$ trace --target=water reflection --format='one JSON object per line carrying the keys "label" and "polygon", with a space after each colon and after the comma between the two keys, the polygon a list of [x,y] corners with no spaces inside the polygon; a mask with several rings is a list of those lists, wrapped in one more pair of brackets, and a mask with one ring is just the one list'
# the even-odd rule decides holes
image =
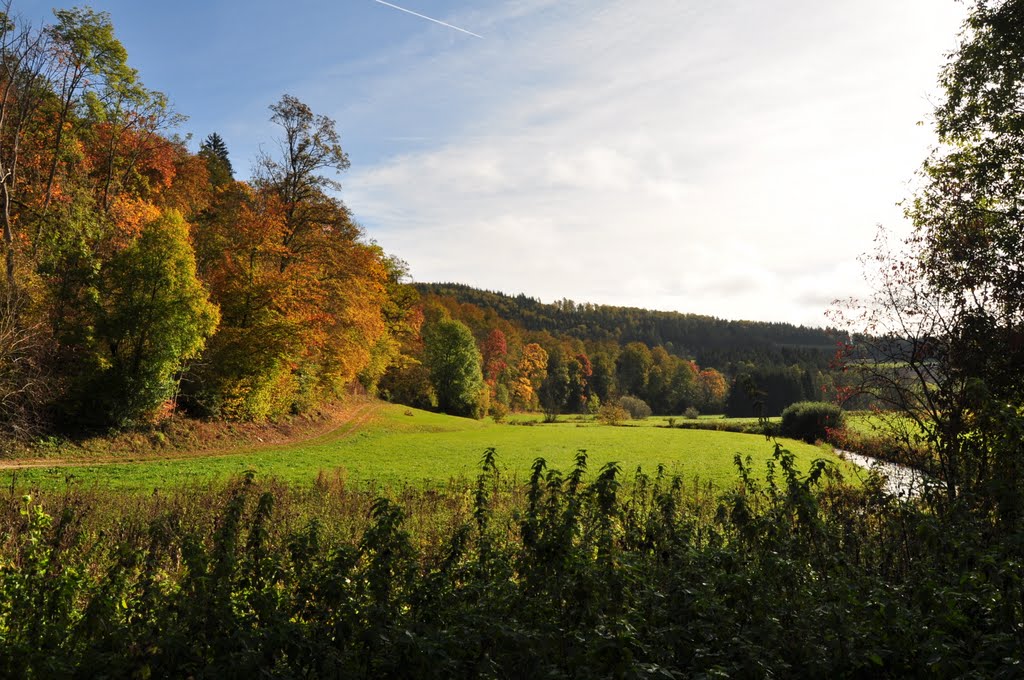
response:
{"label": "water reflection", "polygon": [[843,459],[867,469],[877,468],[883,478],[886,492],[909,497],[920,495],[924,482],[923,472],[907,466],[878,459],[858,453],[836,449],[836,453]]}

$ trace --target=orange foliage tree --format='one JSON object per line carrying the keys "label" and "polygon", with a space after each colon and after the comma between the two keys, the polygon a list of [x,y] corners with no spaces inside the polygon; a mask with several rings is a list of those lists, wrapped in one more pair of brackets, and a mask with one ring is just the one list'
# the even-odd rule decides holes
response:
{"label": "orange foliage tree", "polygon": [[337,397],[363,371],[383,372],[370,366],[375,359],[392,360],[394,345],[387,341],[390,332],[401,333],[405,310],[393,308],[390,320],[384,313],[396,284],[392,266],[378,247],[365,243],[345,204],[325,192],[338,185],[320,172],[348,167],[331,120],[313,115],[299,100],[287,97],[271,108],[284,133],[281,158],[263,157],[261,170],[253,186],[236,181],[214,189],[215,197],[195,233],[201,273],[224,312],[222,327],[209,344],[209,350],[190,376],[190,402],[198,411],[236,418],[263,418],[312,408],[322,400]]}
{"label": "orange foliage tree", "polygon": [[533,410],[538,408],[538,392],[547,374],[548,354],[538,343],[529,343],[523,347],[522,355],[517,370],[518,374],[512,386],[512,403],[514,408],[522,410]]}

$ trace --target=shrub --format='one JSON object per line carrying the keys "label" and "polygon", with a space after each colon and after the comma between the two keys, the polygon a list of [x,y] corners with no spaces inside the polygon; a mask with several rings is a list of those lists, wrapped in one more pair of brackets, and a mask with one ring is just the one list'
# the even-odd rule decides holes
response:
{"label": "shrub", "polygon": [[490,405],[490,414],[495,423],[500,423],[505,420],[509,412],[508,406],[500,401],[492,401]]}
{"label": "shrub", "polygon": [[639,398],[631,396],[625,396],[619,399],[618,405],[629,413],[631,418],[635,420],[644,420],[652,414],[651,409],[646,402]]}
{"label": "shrub", "polygon": [[685,418],[693,420],[699,418],[699,410],[692,405],[684,410],[683,414]]}
{"label": "shrub", "polygon": [[839,406],[825,402],[807,402],[794,403],[784,409],[781,419],[780,434],[785,437],[800,439],[810,443],[827,438],[827,431],[841,429],[844,424],[844,414]]}
{"label": "shrub", "polygon": [[617,425],[622,421],[630,419],[630,413],[617,404],[610,403],[601,406],[597,414],[597,418],[599,422],[611,425]]}

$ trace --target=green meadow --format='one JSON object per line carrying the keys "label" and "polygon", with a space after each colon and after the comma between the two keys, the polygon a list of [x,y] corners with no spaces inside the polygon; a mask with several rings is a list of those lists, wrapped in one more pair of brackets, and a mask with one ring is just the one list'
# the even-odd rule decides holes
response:
{"label": "green meadow", "polygon": [[[226,479],[252,469],[259,476],[303,485],[310,484],[321,474],[344,479],[348,484],[396,486],[445,484],[451,480],[474,478],[485,449],[494,447],[502,475],[525,481],[532,461],[542,456],[550,466],[568,471],[578,450],[587,450],[591,472],[610,461],[617,461],[628,474],[640,467],[653,474],[661,464],[667,472],[705,483],[729,486],[738,478],[733,456],[751,457],[755,471],[762,475],[774,446],[761,435],[669,428],[661,418],[613,427],[578,418],[545,425],[537,415],[502,424],[464,419],[382,403],[374,406],[374,415],[357,429],[345,428],[296,444],[210,455],[51,467],[28,468],[3,472],[4,485],[50,488],[72,482],[93,486],[144,490]],[[832,460],[849,470],[827,447],[817,447],[793,440],[780,440],[796,456],[798,467],[804,470],[817,458]]]}

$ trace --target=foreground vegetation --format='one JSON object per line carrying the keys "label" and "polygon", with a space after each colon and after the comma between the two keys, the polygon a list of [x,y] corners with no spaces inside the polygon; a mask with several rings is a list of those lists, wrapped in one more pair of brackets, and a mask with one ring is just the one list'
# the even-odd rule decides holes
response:
{"label": "foreground vegetation", "polygon": [[489,451],[477,483],[380,497],[325,478],[309,489],[243,478],[223,487],[199,487],[154,495],[106,494],[78,489],[0,501],[0,533],[4,546],[0,572],[0,671],[5,677],[437,677],[667,677],[759,677],[796,674],[812,677],[1013,677],[1019,674],[1024,637],[1024,587],[1018,573],[1024,534],[994,539],[992,524],[967,516],[946,520],[885,495],[875,484],[858,491],[829,482],[831,466],[819,461],[802,475],[785,449],[776,448],[765,483],[740,466],[740,484],[722,495],[710,495],[660,471],[627,480],[616,463],[589,474],[583,454],[562,474],[538,459],[525,486],[504,483]]}

